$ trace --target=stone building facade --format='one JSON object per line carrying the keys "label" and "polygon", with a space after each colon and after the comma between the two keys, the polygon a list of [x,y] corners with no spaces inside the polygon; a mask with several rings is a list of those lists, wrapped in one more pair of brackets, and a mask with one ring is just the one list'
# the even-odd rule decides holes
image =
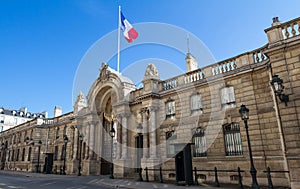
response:
{"label": "stone building facade", "polygon": [[[254,163],[257,170],[257,180],[260,185],[267,185],[266,168],[283,172],[272,173],[273,184],[287,186],[300,189],[300,138],[300,33],[300,17],[282,24],[275,17],[271,27],[265,30],[269,43],[262,47],[199,69],[196,60],[189,52],[186,57],[187,73],[162,81],[159,76],[159,72],[153,64],[149,64],[145,72],[142,88],[136,89],[131,80],[118,73],[103,62],[99,75],[86,97],[80,92],[74,105],[74,111],[51,119],[37,118],[1,133],[0,132],[1,150],[1,169],[57,173],[76,174],[80,171],[84,175],[110,174],[110,161],[114,163],[114,177],[136,177],[138,167],[154,169],[162,167],[164,179],[171,180],[185,175],[188,166],[203,170],[212,170],[216,167],[220,170],[236,170],[239,166],[243,171],[243,184],[251,185],[250,163],[247,137],[244,125],[239,113],[240,106],[244,103],[250,111],[248,123]],[[237,183],[237,172],[220,172],[219,182]],[[270,82],[275,74],[283,80],[284,90],[275,93]],[[213,172],[199,170],[197,178],[210,181],[214,179]],[[149,170],[150,179],[158,179],[159,171]],[[116,131],[114,137],[110,136],[112,130]]]}

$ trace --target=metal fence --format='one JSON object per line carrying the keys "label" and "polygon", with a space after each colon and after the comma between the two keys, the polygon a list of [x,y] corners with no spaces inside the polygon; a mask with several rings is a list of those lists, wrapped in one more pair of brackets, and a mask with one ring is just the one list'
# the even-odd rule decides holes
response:
{"label": "metal fence", "polygon": [[[199,185],[198,178],[198,173],[201,172],[214,172],[214,186],[216,187],[220,187],[220,185],[218,177],[218,173],[224,172],[229,173],[233,172],[236,173],[237,173],[238,179],[238,187],[239,189],[243,189],[243,186],[241,173],[246,171],[240,169],[240,167],[237,168],[237,170],[225,170],[217,169],[217,167],[216,167],[213,169],[197,169],[195,166],[193,170],[194,178],[194,185]],[[144,169],[145,171],[146,180],[144,181],[149,182],[149,175],[148,171],[159,171],[159,179],[160,183],[163,183],[164,182],[163,177],[163,172],[167,171],[171,172],[170,171],[176,172],[176,170],[174,169],[162,169],[162,167],[161,167],[158,169],[152,169],[147,167]],[[289,171],[273,170],[271,172],[270,167],[267,167],[267,170],[262,172],[266,173],[266,174],[268,181],[268,187],[269,189],[273,189],[274,187],[273,188],[271,173],[289,173]]]}

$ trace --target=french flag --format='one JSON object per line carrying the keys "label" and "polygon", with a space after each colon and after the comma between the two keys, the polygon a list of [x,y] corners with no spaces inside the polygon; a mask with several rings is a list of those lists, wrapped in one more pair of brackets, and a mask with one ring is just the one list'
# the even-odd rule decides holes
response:
{"label": "french flag", "polygon": [[120,27],[122,31],[124,36],[128,43],[130,43],[134,41],[138,36],[138,33],[132,26],[124,16],[121,11],[121,23]]}

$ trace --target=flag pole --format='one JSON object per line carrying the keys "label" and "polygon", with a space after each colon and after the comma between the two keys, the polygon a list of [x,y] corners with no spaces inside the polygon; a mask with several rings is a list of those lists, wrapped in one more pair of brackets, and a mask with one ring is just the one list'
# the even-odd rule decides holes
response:
{"label": "flag pole", "polygon": [[117,72],[120,73],[120,32],[121,16],[121,6],[119,6],[118,17],[118,48],[117,63]]}

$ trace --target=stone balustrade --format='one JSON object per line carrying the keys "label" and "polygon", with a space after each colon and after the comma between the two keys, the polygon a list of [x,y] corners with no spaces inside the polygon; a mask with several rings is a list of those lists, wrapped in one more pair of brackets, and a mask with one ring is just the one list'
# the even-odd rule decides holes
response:
{"label": "stone balustrade", "polygon": [[229,74],[239,68],[247,65],[261,63],[268,60],[268,58],[263,52],[266,47],[267,49],[267,45],[264,46],[258,49],[256,49],[250,52],[244,53],[235,57],[204,67],[178,76],[170,79],[165,80],[160,82],[161,88],[160,86],[161,91],[165,91],[179,87],[190,83],[203,81],[205,79],[218,76],[222,74]]}
{"label": "stone balustrade", "polygon": [[197,70],[190,72],[187,73],[184,77],[184,82],[185,84],[190,83],[204,79],[204,73],[200,70],[202,69],[197,69]]}
{"label": "stone balustrade", "polygon": [[300,35],[300,18],[297,18],[295,19],[281,24],[280,26],[282,30],[283,38],[286,39],[292,38],[296,36]]}
{"label": "stone balustrade", "polygon": [[178,78],[171,78],[173,79],[169,79],[162,82],[163,88],[163,90],[167,90],[176,88],[178,85]]}

